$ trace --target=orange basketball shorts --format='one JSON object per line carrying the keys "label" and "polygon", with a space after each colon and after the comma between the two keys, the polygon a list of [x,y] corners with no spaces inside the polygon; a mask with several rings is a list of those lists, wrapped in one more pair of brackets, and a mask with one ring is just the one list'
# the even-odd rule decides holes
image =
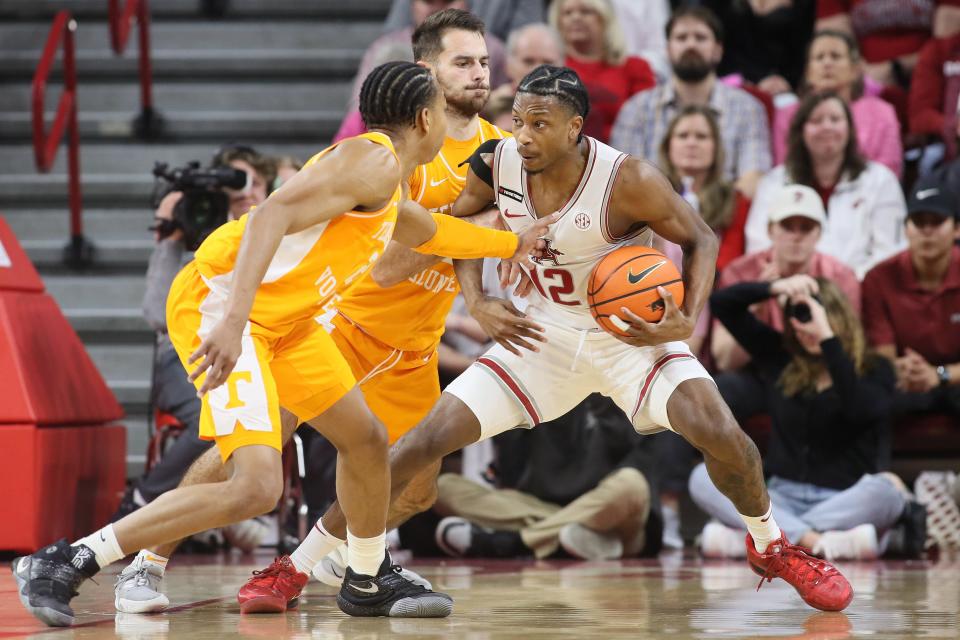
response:
{"label": "orange basketball shorts", "polygon": [[436,349],[413,352],[400,351],[374,338],[342,315],[338,314],[331,320],[334,327],[331,335],[341,353],[349,364],[357,380],[369,408],[386,427],[391,445],[420,422],[440,397],[438,370],[438,355]]}
{"label": "orange basketball shorts", "polygon": [[[239,446],[264,445],[282,450],[279,407],[283,406],[303,421],[316,417],[342,398],[356,383],[351,369],[329,334],[312,317],[281,328],[264,327],[253,321],[248,322],[243,334],[241,355],[226,383],[206,394],[202,402],[199,434],[202,439],[215,441],[225,462]],[[168,296],[167,317],[169,336],[185,368],[190,372],[196,365],[187,365],[187,360],[222,316],[226,300],[226,292],[208,286],[191,261],[175,278]],[[198,389],[206,375],[202,375],[195,383]]]}

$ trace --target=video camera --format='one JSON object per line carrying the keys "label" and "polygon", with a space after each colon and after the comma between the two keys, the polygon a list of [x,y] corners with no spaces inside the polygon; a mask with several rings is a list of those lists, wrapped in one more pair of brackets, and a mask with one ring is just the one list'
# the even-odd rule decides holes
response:
{"label": "video camera", "polygon": [[161,198],[172,191],[182,192],[183,196],[175,206],[172,220],[160,219],[152,230],[157,231],[161,239],[168,236],[178,229],[183,230],[184,244],[188,250],[194,251],[211,232],[226,222],[229,209],[229,199],[223,188],[241,190],[248,186],[248,173],[228,166],[201,168],[199,162],[193,160],[184,167],[169,169],[166,163],[156,162],[152,173],[159,180],[165,181],[168,185],[156,199],[154,206],[158,205]]}

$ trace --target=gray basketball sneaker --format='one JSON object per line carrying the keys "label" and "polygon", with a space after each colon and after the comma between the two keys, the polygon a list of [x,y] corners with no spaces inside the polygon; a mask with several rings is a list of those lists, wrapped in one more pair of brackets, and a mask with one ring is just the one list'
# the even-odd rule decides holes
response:
{"label": "gray basketball sneaker", "polygon": [[115,584],[115,607],[117,611],[124,613],[151,613],[163,611],[169,606],[169,599],[161,592],[163,573],[154,563],[145,562],[143,555],[138,555],[135,560],[120,573]]}

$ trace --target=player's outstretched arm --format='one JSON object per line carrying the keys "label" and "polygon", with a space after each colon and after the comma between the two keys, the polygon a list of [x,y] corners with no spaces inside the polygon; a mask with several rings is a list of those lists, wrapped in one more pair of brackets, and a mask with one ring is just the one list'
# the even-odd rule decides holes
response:
{"label": "player's outstretched arm", "polygon": [[394,240],[423,253],[461,259],[496,257],[530,265],[530,255],[539,256],[546,245],[542,239],[549,227],[559,216],[555,213],[540,219],[520,234],[480,227],[447,215],[429,212],[416,202],[406,200],[401,203]]}
{"label": "player's outstretched arm", "polygon": [[665,302],[665,314],[658,323],[649,323],[625,308],[621,309],[621,318],[611,318],[621,329],[630,333],[631,337],[622,339],[626,342],[637,345],[648,345],[690,338],[698,317],[712,290],[716,267],[718,243],[716,236],[699,215],[677,194],[663,174],[650,163],[634,158],[625,161],[612,195],[610,209],[611,223],[626,228],[631,225],[645,223],[658,235],[681,246],[683,253],[682,275],[685,289],[683,308],[678,308],[671,294],[664,288],[658,289]]}
{"label": "player's outstretched arm", "polygon": [[400,169],[394,154],[384,146],[362,139],[347,141],[302,170],[258,207],[249,213],[235,265],[225,315],[189,359],[190,364],[199,363],[189,376],[192,382],[203,374],[207,376],[198,392],[200,396],[219,386],[226,380],[239,358],[241,337],[252,307],[255,295],[284,235],[295,233],[354,209],[377,210],[388,204],[400,181]]}

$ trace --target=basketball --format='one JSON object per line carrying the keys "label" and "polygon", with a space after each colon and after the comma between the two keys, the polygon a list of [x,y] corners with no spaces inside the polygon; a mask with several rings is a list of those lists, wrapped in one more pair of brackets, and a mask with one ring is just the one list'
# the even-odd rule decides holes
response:
{"label": "basketball", "polygon": [[684,288],[678,268],[662,253],[652,248],[643,246],[627,246],[615,250],[604,257],[598,262],[591,273],[588,283],[587,298],[590,310],[597,323],[610,334],[627,335],[616,327],[610,320],[611,315],[621,316],[620,307],[625,307],[646,321],[657,322],[663,317],[664,303],[656,287],[663,286],[671,292],[677,305],[681,306],[684,296]]}

